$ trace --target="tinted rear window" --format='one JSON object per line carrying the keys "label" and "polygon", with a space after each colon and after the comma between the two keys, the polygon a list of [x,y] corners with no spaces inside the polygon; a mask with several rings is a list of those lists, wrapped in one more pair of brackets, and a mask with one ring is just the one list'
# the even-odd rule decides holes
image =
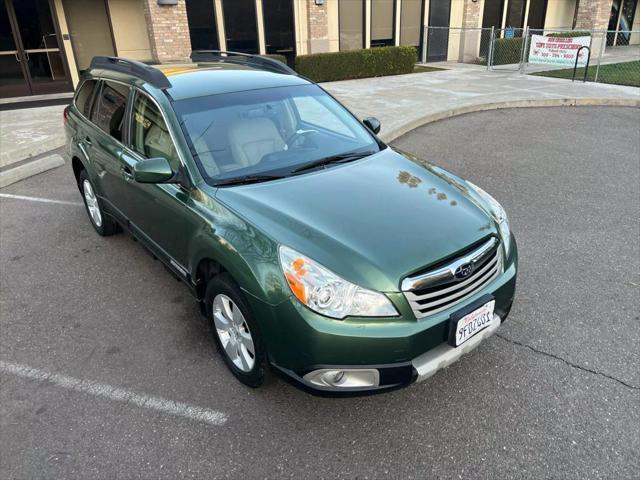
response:
{"label": "tinted rear window", "polygon": [[97,84],[97,80],[89,80],[84,82],[77,94],[75,100],[75,104],[78,109],[84,116],[89,117],[91,106],[91,101],[93,93]]}
{"label": "tinted rear window", "polygon": [[93,111],[91,119],[94,124],[117,140],[122,141],[122,134],[128,95],[129,93],[129,87],[118,83],[108,81],[104,81],[99,101]]}

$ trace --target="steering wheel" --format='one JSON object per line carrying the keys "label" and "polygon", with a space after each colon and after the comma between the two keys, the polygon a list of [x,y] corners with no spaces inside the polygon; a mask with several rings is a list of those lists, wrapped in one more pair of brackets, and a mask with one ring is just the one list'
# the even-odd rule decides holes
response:
{"label": "steering wheel", "polygon": [[299,129],[293,133],[290,137],[285,140],[286,149],[288,150],[291,146],[301,138],[302,138],[307,135],[313,133],[318,133],[318,131],[316,130],[310,129],[304,130],[306,129]]}

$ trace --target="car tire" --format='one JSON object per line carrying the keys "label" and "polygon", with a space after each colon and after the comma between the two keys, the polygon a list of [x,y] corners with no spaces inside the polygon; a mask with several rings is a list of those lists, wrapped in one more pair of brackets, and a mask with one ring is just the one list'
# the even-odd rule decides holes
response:
{"label": "car tire", "polygon": [[207,285],[204,299],[207,315],[216,345],[226,364],[236,378],[246,385],[255,388],[261,386],[267,378],[268,370],[266,351],[256,322],[242,292],[230,275],[225,272],[210,279]]}
{"label": "car tire", "polygon": [[92,225],[98,234],[102,236],[109,236],[119,232],[119,226],[110,216],[106,215],[96,194],[95,189],[86,171],[82,170],[78,177],[78,183],[83,199],[88,216]]}

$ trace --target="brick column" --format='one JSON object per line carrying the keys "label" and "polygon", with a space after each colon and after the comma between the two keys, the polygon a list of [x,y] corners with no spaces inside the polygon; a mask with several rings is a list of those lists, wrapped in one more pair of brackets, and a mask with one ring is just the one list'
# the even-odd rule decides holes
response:
{"label": "brick column", "polygon": [[[490,34],[488,31],[482,32],[479,30],[465,30],[460,33],[461,41],[461,58],[458,59],[463,62],[476,62],[481,55],[479,51],[484,35],[484,40],[488,41]],[[462,27],[470,29],[479,29],[482,25],[482,19],[484,4],[482,1],[473,2],[472,0],[464,0]],[[495,0],[483,0],[486,1],[497,1]]]}
{"label": "brick column", "polygon": [[[478,1],[474,3],[470,0],[465,0],[464,7],[462,28],[478,28],[482,26],[481,21],[482,17],[482,13],[483,2]],[[487,1],[492,1],[490,0],[484,0]]]}
{"label": "brick column", "polygon": [[158,0],[143,0],[145,15],[153,60],[162,63],[180,61],[189,61],[191,46],[185,0],[178,0],[177,5],[158,5]]}
{"label": "brick column", "polygon": [[329,52],[329,44],[327,2],[326,0],[324,5],[316,5],[314,0],[307,0],[308,39],[309,50],[308,53],[312,53]]}
{"label": "brick column", "polygon": [[576,19],[576,29],[591,29],[604,30],[608,27],[612,4],[612,0],[580,0],[579,3]]}

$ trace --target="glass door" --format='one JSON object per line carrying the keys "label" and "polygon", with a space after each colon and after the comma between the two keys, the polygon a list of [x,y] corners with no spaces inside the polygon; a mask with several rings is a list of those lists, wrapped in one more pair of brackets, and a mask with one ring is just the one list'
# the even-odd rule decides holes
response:
{"label": "glass door", "polygon": [[0,1],[0,98],[29,95],[30,91],[29,86],[26,80],[20,55],[7,8],[4,1]]}
{"label": "glass door", "polygon": [[[430,28],[428,33],[427,50],[427,61],[431,62],[446,61],[448,56],[448,46],[449,28]],[[450,21],[451,0],[442,0],[437,2],[430,2],[429,21],[429,27],[449,27]]]}
{"label": "glass door", "polygon": [[[0,96],[7,96],[55,93],[72,90],[72,85],[69,79],[68,69],[64,58],[59,35],[53,17],[49,0],[3,0],[0,16],[2,45],[2,65],[12,67],[11,81],[16,82],[17,72],[16,65],[10,62],[11,55],[19,65],[22,74],[21,87],[22,93],[13,93],[16,84],[12,86],[4,79],[7,75],[3,69]],[[10,27],[12,43],[7,43],[7,23]]]}

